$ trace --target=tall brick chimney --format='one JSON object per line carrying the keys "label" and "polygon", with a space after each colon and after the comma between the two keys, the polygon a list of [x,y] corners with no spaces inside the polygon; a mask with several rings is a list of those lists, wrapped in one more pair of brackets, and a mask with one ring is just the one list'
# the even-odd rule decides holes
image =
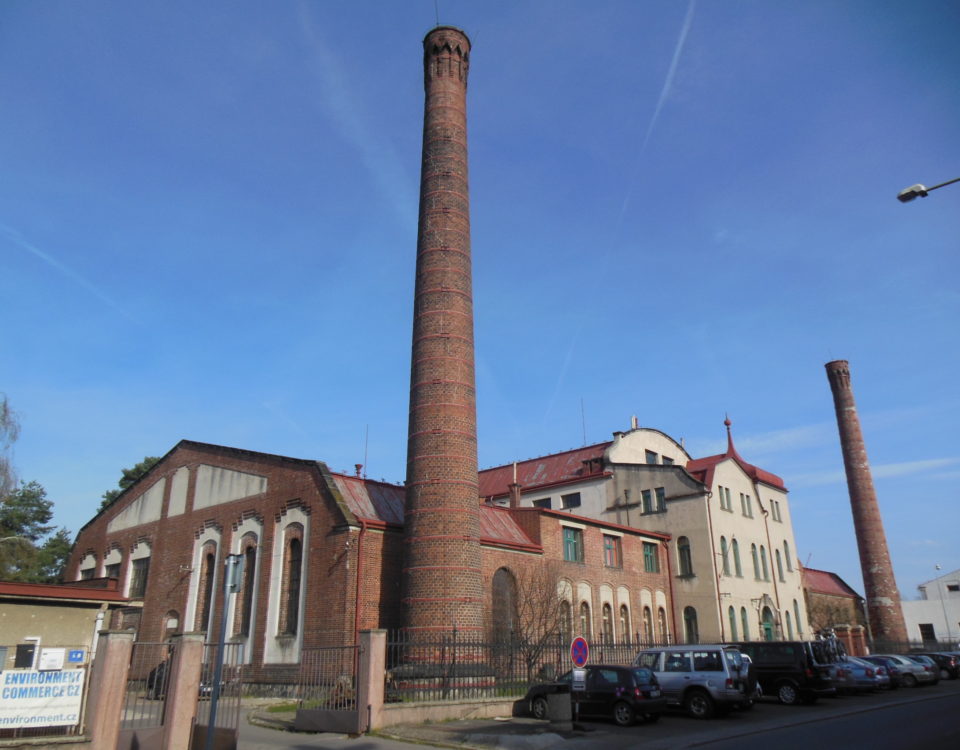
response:
{"label": "tall brick chimney", "polygon": [[466,90],[471,44],[463,30],[442,25],[429,31],[424,40],[425,104],[413,332],[405,514],[404,623],[411,635],[440,630],[480,631],[483,625],[483,588],[481,567],[471,262],[466,127]]}
{"label": "tall brick chimney", "polygon": [[836,360],[825,365],[833,395],[864,584],[870,628],[875,642],[907,642],[907,636],[899,592],[896,584],[881,517],[852,390],[848,361]]}

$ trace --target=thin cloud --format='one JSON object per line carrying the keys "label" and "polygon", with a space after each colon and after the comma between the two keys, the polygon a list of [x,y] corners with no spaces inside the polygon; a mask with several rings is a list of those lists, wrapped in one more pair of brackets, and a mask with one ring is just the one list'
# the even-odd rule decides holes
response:
{"label": "thin cloud", "polygon": [[[936,469],[960,464],[960,457],[943,458],[875,465],[871,466],[871,473],[873,477],[883,479],[914,475]],[[823,472],[795,475],[791,478],[791,483],[796,486],[816,486],[846,482],[845,472],[840,471]]]}
{"label": "thin cloud", "polygon": [[135,323],[140,323],[136,318],[83,276],[26,240],[20,232],[5,224],[0,223],[0,232],[13,244],[30,253],[78,284],[104,303]]}
{"label": "thin cloud", "polygon": [[351,94],[354,87],[349,86],[345,67],[313,23],[307,3],[300,3],[300,25],[315,57],[315,72],[320,81],[324,95],[321,99],[340,135],[359,152],[363,165],[387,202],[391,205],[401,225],[408,227],[416,213],[416,198],[406,177],[400,160],[395,151],[382,142],[366,124],[371,119],[364,116]]}

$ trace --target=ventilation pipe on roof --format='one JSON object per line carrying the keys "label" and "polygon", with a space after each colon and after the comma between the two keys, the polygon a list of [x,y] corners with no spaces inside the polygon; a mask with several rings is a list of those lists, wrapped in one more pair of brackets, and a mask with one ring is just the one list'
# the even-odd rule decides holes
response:
{"label": "ventilation pipe on roof", "polygon": [[631,429],[636,431],[639,427],[638,419],[636,415],[632,415],[634,416],[631,416]]}

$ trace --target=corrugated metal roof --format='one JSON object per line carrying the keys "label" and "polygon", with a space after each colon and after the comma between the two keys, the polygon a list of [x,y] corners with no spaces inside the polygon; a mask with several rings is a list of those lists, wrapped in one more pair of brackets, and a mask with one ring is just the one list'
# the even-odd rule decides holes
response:
{"label": "corrugated metal roof", "polygon": [[[367,521],[377,521],[397,526],[403,526],[405,487],[378,482],[353,476],[330,473],[336,486],[351,512],[358,518]],[[481,541],[486,543],[503,544],[539,549],[520,528],[509,514],[509,510],[480,505],[477,499],[480,512]]]}
{"label": "corrugated metal roof", "polygon": [[848,597],[861,598],[858,593],[854,590],[836,574],[828,571],[806,568],[802,568],[803,587],[813,592]]}
{"label": "corrugated metal roof", "polygon": [[[516,480],[526,492],[534,488],[599,475],[601,471],[588,471],[583,462],[591,459],[601,459],[605,451],[612,443],[606,442],[568,451],[518,462]],[[513,463],[502,466],[489,468],[479,472],[479,494],[481,498],[497,497],[509,494],[509,484],[514,482]]]}

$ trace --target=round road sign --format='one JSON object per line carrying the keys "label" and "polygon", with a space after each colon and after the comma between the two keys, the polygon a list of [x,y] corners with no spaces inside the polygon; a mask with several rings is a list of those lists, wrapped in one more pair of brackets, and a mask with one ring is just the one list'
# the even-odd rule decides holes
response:
{"label": "round road sign", "polygon": [[580,667],[584,666],[588,660],[589,652],[589,648],[586,640],[582,637],[576,637],[571,644],[571,658],[575,666]]}

